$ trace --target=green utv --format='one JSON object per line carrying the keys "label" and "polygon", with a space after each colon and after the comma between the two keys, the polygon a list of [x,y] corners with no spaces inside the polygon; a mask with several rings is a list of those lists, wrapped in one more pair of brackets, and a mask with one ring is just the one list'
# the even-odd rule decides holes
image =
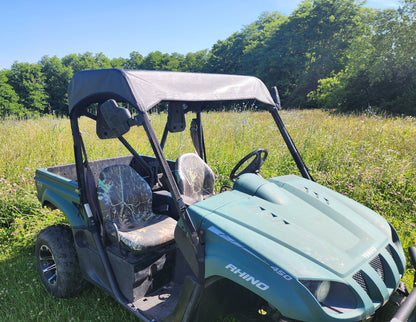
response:
{"label": "green utv", "polygon": [[[406,321],[416,305],[415,292],[408,295],[399,282],[405,270],[405,258],[399,238],[393,227],[377,213],[352,200],[313,181],[279,115],[280,102],[276,88],[270,92],[258,78],[245,76],[193,73],[108,69],[77,72],[72,79],[68,91],[69,113],[74,145],[75,163],[38,169],[35,176],[38,198],[43,205],[61,209],[70,224],[50,226],[38,234],[35,253],[40,278],[48,291],[56,297],[69,297],[79,293],[87,280],[102,289],[143,321],[215,321],[224,318],[245,321],[357,321],[383,317],[384,306],[400,293],[403,299],[394,321]],[[259,106],[269,111],[288,148],[302,176],[288,175],[264,179],[259,172],[269,153],[263,146],[246,155],[231,171],[230,176],[234,186],[215,191],[215,175],[207,164],[202,118],[204,110],[221,102],[258,101]],[[85,117],[96,121],[96,135],[103,140],[118,139],[128,155],[89,161],[79,126],[79,119]],[[185,113],[196,113],[189,127],[196,154],[177,150],[177,161],[166,160],[163,149],[170,133],[185,131],[186,126]],[[142,126],[153,151],[153,156],[140,155],[124,135]],[[162,104],[168,110],[166,126],[159,142],[147,113]],[[272,148],[276,141],[272,136],[269,141]]]}

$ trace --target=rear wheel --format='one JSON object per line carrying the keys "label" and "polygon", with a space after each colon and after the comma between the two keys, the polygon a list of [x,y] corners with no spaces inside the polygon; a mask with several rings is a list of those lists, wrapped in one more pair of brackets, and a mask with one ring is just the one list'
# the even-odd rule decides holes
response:
{"label": "rear wheel", "polygon": [[41,280],[45,287],[54,297],[65,298],[74,296],[80,292],[84,287],[86,283],[82,276],[79,265],[75,249],[71,228],[67,225],[59,224],[58,225],[50,226],[40,232],[36,241],[35,252],[37,268]]}

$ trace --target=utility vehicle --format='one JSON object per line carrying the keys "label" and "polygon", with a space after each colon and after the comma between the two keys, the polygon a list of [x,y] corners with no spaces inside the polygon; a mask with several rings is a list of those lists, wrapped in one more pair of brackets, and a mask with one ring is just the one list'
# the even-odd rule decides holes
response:
{"label": "utility vehicle", "polygon": [[[214,321],[230,315],[236,320],[307,321],[358,321],[375,317],[396,292],[405,269],[405,257],[396,230],[377,213],[340,194],[314,182],[279,115],[280,102],[276,88],[270,92],[258,78],[246,76],[156,71],[107,69],[77,72],[73,77],[68,89],[69,117],[73,136],[75,163],[38,169],[35,176],[38,198],[42,204],[60,209],[66,215],[69,225],[55,225],[42,230],[38,235],[35,252],[40,277],[47,290],[56,297],[68,297],[76,295],[87,281],[101,288],[140,319],[147,321]],[[259,172],[268,155],[266,147],[257,147],[230,170],[233,186],[216,191],[214,171],[208,166],[202,122],[203,110],[222,102],[237,102],[246,100],[257,101],[260,107],[268,110],[276,125],[276,134],[280,132],[302,176],[286,175],[264,179]],[[79,124],[79,118],[94,119],[96,135],[103,140],[118,140],[126,149],[125,155],[89,161]],[[184,131],[188,125],[195,151],[178,151],[177,160],[166,160],[164,153],[169,134]],[[157,137],[148,113],[157,106],[167,108],[167,120],[163,134]],[[152,155],[142,155],[128,133],[139,129],[151,145]],[[412,292],[395,318],[405,320],[416,304]],[[191,123],[185,113],[196,113]],[[276,143],[275,137],[270,137],[270,150]],[[221,145],[221,137],[210,143]]]}

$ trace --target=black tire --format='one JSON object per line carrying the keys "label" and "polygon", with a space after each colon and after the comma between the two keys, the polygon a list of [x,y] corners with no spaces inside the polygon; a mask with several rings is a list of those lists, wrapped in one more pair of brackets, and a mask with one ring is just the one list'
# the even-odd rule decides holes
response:
{"label": "black tire", "polygon": [[74,244],[71,228],[67,225],[59,224],[58,225],[50,226],[42,230],[38,235],[35,248],[36,263],[38,272],[41,280],[48,292],[56,297],[63,298],[73,297],[81,291],[85,286],[86,282],[82,276],[77,257]]}

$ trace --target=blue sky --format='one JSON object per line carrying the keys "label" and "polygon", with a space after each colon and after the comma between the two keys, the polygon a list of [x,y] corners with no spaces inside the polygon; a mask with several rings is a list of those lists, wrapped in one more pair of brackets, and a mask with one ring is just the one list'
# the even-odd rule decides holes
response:
{"label": "blue sky", "polygon": [[[36,63],[45,55],[63,57],[68,54],[90,52],[94,53],[103,52],[108,58],[121,57],[128,58],[131,51],[138,51],[144,56],[153,51],[159,50],[164,53],[177,52],[183,54],[211,48],[218,40],[222,40],[256,20],[265,11],[276,11],[288,15],[300,4],[301,0],[140,0],[72,0],[68,1],[52,0],[6,0],[0,2],[0,69],[9,69],[14,61]],[[366,6],[381,9],[398,7],[400,0],[368,0]]]}

